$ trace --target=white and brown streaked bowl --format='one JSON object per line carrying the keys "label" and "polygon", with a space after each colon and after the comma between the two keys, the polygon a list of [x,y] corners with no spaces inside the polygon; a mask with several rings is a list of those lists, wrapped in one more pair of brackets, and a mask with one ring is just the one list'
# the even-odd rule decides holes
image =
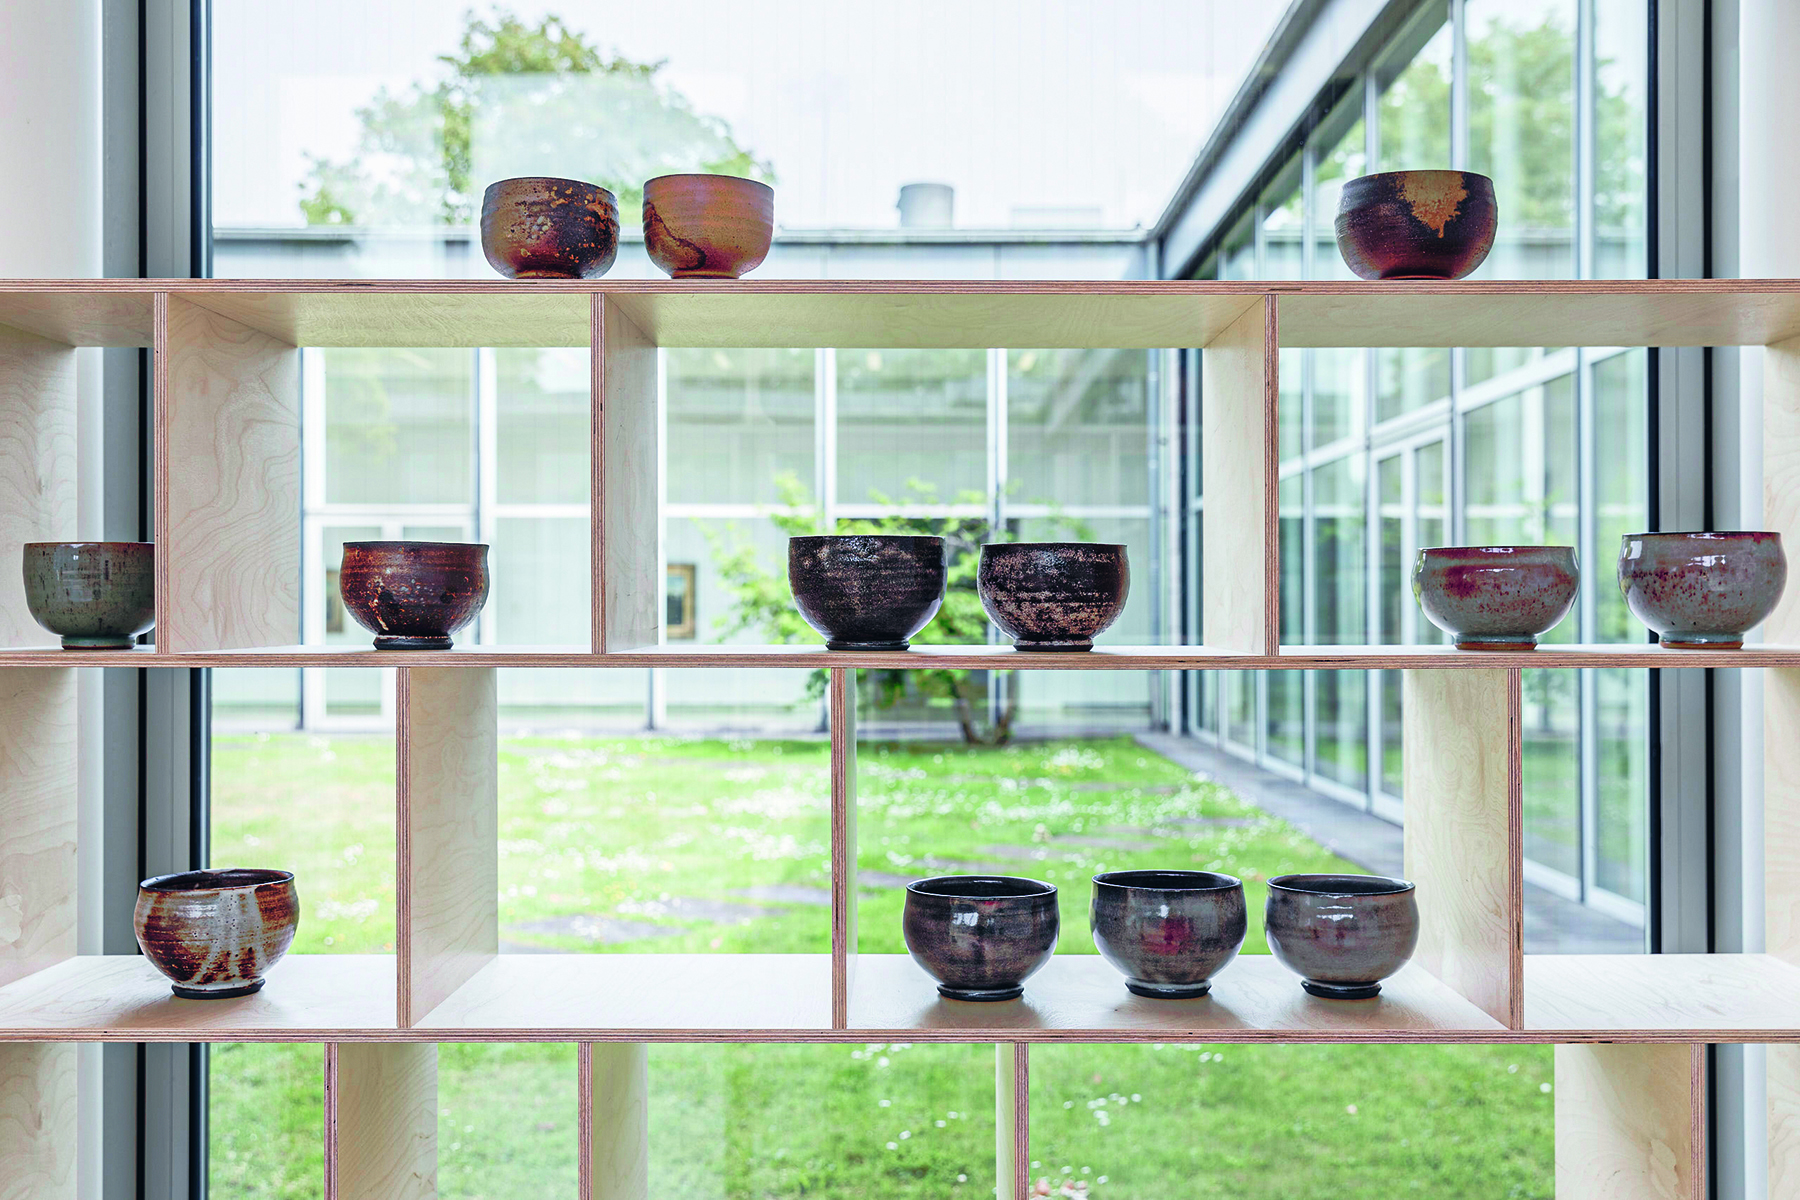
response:
{"label": "white and brown streaked bowl", "polygon": [[137,940],[146,957],[172,981],[175,996],[194,999],[219,999],[253,994],[264,986],[266,972],[287,952],[297,931],[299,904],[293,873],[284,870],[241,868],[181,872],[142,880],[133,919]]}

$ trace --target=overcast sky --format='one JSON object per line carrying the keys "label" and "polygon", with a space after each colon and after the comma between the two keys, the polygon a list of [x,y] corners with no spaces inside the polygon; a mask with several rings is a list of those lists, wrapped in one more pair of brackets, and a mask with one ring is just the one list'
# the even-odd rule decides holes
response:
{"label": "overcast sky", "polygon": [[[1153,223],[1285,6],[1275,0],[975,0],[869,4],[854,0],[563,0],[511,6],[527,20],[554,13],[605,50],[637,60],[668,60],[663,78],[704,113],[729,121],[738,142],[775,166],[778,222],[788,228],[893,227],[897,190],[906,181],[952,183],[959,227],[1003,227],[1035,221],[1021,210],[1064,209],[1084,225],[1113,228]],[[306,154],[345,158],[358,133],[354,112],[384,84],[396,90],[441,71],[435,56],[453,51],[470,0],[213,0],[215,224],[226,227],[297,225]]]}

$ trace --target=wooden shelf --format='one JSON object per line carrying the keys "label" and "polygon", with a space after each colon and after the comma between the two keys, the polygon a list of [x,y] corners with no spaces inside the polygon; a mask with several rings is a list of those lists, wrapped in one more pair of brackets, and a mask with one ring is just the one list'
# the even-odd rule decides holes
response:
{"label": "wooden shelf", "polygon": [[1800,968],[1768,954],[1669,954],[1665,955],[1528,956],[1525,961],[1525,1029],[1532,1034],[1553,1034],[1557,1041],[1800,1042]]}
{"label": "wooden shelf", "polygon": [[908,651],[834,652],[817,645],[679,645],[596,654],[580,646],[465,646],[446,651],[379,651],[367,646],[284,646],[160,653],[148,646],[129,651],[63,650],[53,646],[0,648],[0,667],[305,667],[636,668],[941,669],[1069,671],[1167,670],[1309,670],[1611,668],[1696,669],[1800,667],[1800,645],[1751,645],[1739,650],[1671,650],[1647,644],[1545,646],[1530,652],[1461,651],[1449,646],[1283,646],[1276,655],[1234,653],[1202,646],[1107,646],[1079,654],[1017,652],[1009,647],[920,645]]}

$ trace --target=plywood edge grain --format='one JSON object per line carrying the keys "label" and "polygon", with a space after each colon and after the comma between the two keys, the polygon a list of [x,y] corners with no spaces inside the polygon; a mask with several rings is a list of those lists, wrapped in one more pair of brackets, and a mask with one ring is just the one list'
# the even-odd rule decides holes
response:
{"label": "plywood edge grain", "polygon": [[996,1111],[996,1195],[1010,1197],[1014,1200],[1027,1200],[1031,1190],[1029,1136],[1029,1046],[1020,1042],[1002,1042],[995,1045],[996,1066],[995,1089]]}
{"label": "plywood edge grain", "polygon": [[153,524],[155,597],[154,651],[164,655],[172,649],[165,634],[169,622],[171,587],[169,544],[171,439],[170,435],[169,296],[165,291],[153,295],[152,326],[152,366]]}

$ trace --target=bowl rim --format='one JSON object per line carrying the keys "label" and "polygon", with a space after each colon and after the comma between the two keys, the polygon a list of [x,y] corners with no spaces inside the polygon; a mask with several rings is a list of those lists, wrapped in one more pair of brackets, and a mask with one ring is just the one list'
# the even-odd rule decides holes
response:
{"label": "bowl rim", "polygon": [[1418,548],[1417,554],[1422,558],[1428,555],[1514,555],[1543,551],[1561,551],[1573,556],[1577,549],[1572,546],[1544,544],[1538,545],[1438,546]]}
{"label": "bowl rim", "polygon": [[154,552],[156,543],[152,541],[77,541],[68,541],[27,542],[22,544],[23,550],[36,550],[66,548],[111,549],[127,547],[142,547]]}
{"label": "bowl rim", "polygon": [[674,172],[656,176],[643,182],[642,189],[647,191],[651,185],[665,181],[690,179],[731,180],[739,183],[751,185],[762,190],[772,196],[774,188],[763,181],[744,176],[707,172]]}
{"label": "bowl rim", "polygon": [[1022,550],[1058,550],[1079,548],[1096,550],[1117,551],[1122,556],[1127,553],[1127,544],[1096,542],[1070,541],[1014,541],[982,543],[980,550],[984,556],[991,550],[998,552],[1015,549]]}
{"label": "bowl rim", "polygon": [[869,533],[871,534],[833,534],[791,535],[788,540],[790,546],[796,543],[816,543],[839,542],[852,540],[871,539],[886,541],[935,543],[942,545],[946,539],[941,535],[903,534]]}
{"label": "bowl rim", "polygon": [[[1196,870],[1147,868],[1096,873],[1091,880],[1096,885],[1131,891],[1160,892],[1223,892],[1243,889],[1243,880],[1228,873]],[[1145,876],[1179,877],[1190,881],[1185,883],[1157,884],[1131,881],[1130,877]]]}
{"label": "bowl rim", "polygon": [[603,185],[569,177],[549,176],[512,176],[490,182],[484,190],[484,199],[495,189],[507,184],[528,183],[542,183],[569,184],[591,189],[604,195],[616,204],[616,195],[608,188]]}
{"label": "bowl rim", "polygon": [[[1338,873],[1292,873],[1269,878],[1266,885],[1271,893],[1278,891],[1299,895],[1341,897],[1366,897],[1404,894],[1416,891],[1416,885],[1411,881],[1401,878],[1370,874]],[[1333,887],[1327,881],[1363,880],[1376,886]]]}
{"label": "bowl rim", "polygon": [[[957,900],[1010,900],[1051,898],[1058,894],[1057,886],[1027,877],[996,875],[965,874],[930,877],[908,883],[906,890],[910,895]],[[1014,891],[991,895],[972,894],[967,891],[947,890],[957,885],[970,885],[978,883],[995,884],[1018,888]]]}
{"label": "bowl rim", "polygon": [[[283,869],[265,868],[225,867],[201,869],[171,873],[145,879],[139,882],[139,893],[182,895],[210,893],[244,893],[266,887],[291,885],[295,878],[294,873]],[[237,882],[200,882],[227,876],[254,876]]]}
{"label": "bowl rim", "polygon": [[471,550],[488,551],[491,547],[486,543],[460,542],[448,542],[417,539],[396,539],[394,540],[364,540],[346,541],[341,544],[345,550],[355,547],[360,550],[390,550],[427,547],[435,548],[450,547],[466,548]]}
{"label": "bowl rim", "polygon": [[1368,173],[1349,180],[1343,185],[1346,189],[1354,184],[1368,180],[1395,178],[1407,176],[1455,176],[1466,179],[1474,179],[1485,180],[1491,187],[1493,178],[1482,173],[1461,169],[1445,167],[1404,169]]}
{"label": "bowl rim", "polygon": [[1637,539],[1698,540],[1748,539],[1773,539],[1779,542],[1781,535],[1779,531],[1767,530],[1722,530],[1718,531],[1649,531],[1637,533],[1628,533],[1621,535],[1621,544]]}

